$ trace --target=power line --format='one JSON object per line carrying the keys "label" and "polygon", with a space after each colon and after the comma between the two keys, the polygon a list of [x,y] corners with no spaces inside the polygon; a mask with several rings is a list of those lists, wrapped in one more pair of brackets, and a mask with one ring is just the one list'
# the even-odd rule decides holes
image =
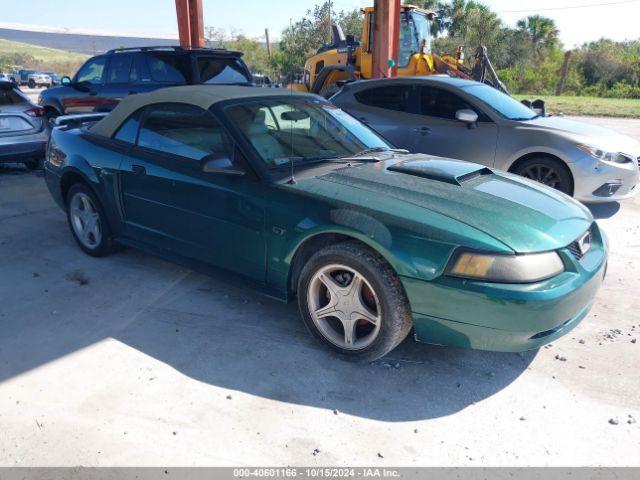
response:
{"label": "power line", "polygon": [[496,13],[523,13],[535,11],[551,11],[564,10],[585,8],[607,6],[612,6],[619,5],[623,4],[636,3],[640,0],[622,0],[622,1],[593,4],[580,5],[559,7],[539,8],[526,9],[518,10],[509,10],[499,11]]}

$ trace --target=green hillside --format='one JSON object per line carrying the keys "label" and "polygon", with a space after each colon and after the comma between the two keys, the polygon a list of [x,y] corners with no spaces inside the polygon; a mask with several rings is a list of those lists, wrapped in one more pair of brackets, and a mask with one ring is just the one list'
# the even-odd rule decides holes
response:
{"label": "green hillside", "polygon": [[69,74],[74,73],[77,69],[88,57],[87,55],[33,45],[0,39],[0,69],[5,70],[14,67],[34,68],[45,70],[53,70],[61,74]]}

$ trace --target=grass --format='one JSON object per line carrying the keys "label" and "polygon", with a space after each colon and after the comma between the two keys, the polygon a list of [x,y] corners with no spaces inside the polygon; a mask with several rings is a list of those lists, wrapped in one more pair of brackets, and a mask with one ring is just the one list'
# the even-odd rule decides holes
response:
{"label": "grass", "polygon": [[86,60],[90,56],[82,54],[44,47],[23,43],[0,39],[0,57],[8,57],[14,54],[26,54],[34,57],[34,64],[21,66],[27,68],[56,70],[63,74],[74,73],[78,66]]}
{"label": "grass", "polygon": [[618,99],[593,97],[538,95],[531,94],[518,94],[513,96],[519,100],[525,99],[534,100],[539,98],[545,101],[547,113],[583,116],[598,116],[609,117],[640,118],[640,99]]}

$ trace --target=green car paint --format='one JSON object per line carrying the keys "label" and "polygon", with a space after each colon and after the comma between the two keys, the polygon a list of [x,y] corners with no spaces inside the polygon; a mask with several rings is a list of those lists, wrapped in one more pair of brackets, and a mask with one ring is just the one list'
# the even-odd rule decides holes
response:
{"label": "green car paint", "polygon": [[[81,129],[55,129],[49,149],[64,152],[63,162],[45,162],[45,180],[54,199],[64,208],[64,193],[70,182],[80,179],[90,185],[102,203],[116,240],[179,261],[207,273],[220,272],[287,302],[294,297],[302,254],[326,242],[352,238],[366,244],[383,256],[398,274],[410,302],[417,341],[489,350],[514,351],[536,348],[570,331],[587,313],[606,272],[607,240],[586,208],[561,193],[514,176],[469,163],[421,155],[381,153],[378,162],[321,165],[297,170],[294,182],[286,175],[274,179],[261,174],[238,176],[205,173],[199,166],[171,161],[152,154],[136,156],[147,172],[144,178],[122,168],[127,149],[107,138],[101,138]],[[514,255],[557,250],[566,268],[563,273],[539,282],[515,284],[485,282],[451,277],[445,273],[454,253],[464,250]],[[591,249],[579,260],[566,248],[589,229],[592,235]],[[239,137],[235,139],[252,166],[256,156]],[[218,117],[224,115],[223,105],[213,105]]]}

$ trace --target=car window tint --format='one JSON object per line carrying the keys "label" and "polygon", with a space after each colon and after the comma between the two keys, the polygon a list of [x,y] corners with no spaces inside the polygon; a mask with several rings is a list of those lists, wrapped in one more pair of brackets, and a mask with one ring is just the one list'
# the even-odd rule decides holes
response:
{"label": "car window tint", "polygon": [[237,59],[232,58],[198,57],[198,68],[200,76],[200,82],[208,84],[219,84],[242,83],[247,83],[252,81],[246,75],[246,71],[241,63]]}
{"label": "car window tint", "polygon": [[421,114],[429,116],[448,119],[455,120],[455,115],[458,110],[465,109],[475,110],[479,117],[479,121],[490,121],[487,117],[459,96],[451,92],[437,88],[424,86],[420,88],[420,108]]}
{"label": "car window tint", "polygon": [[17,91],[12,88],[5,89],[0,87],[0,105],[12,105],[17,104],[28,103],[27,99],[21,96]]}
{"label": "car window tint", "polygon": [[129,79],[133,56],[129,55],[116,54],[111,57],[106,83],[127,83]]}
{"label": "car window tint", "polygon": [[168,83],[181,84],[188,83],[191,79],[191,65],[189,56],[185,55],[175,55],[158,53],[154,52],[147,55],[147,62],[151,77],[154,81]]}
{"label": "car window tint", "polygon": [[140,132],[138,142],[139,146],[198,160],[208,155],[215,154],[228,154],[230,158],[232,154],[231,148],[232,142],[216,119],[207,111],[191,105],[171,104],[163,104],[149,107]]}
{"label": "car window tint", "polygon": [[409,85],[392,85],[394,86],[376,87],[368,89],[355,93],[355,97],[357,101],[363,104],[386,109],[400,111],[409,111],[409,103],[412,87]]}
{"label": "car window tint", "polygon": [[119,128],[116,132],[113,138],[121,141],[133,144],[135,143],[142,114],[143,110],[144,109],[140,109],[128,118]]}
{"label": "car window tint", "polygon": [[100,57],[85,64],[80,70],[77,75],[76,80],[79,83],[83,83],[98,84],[102,83],[102,80],[106,61],[106,57]]}

